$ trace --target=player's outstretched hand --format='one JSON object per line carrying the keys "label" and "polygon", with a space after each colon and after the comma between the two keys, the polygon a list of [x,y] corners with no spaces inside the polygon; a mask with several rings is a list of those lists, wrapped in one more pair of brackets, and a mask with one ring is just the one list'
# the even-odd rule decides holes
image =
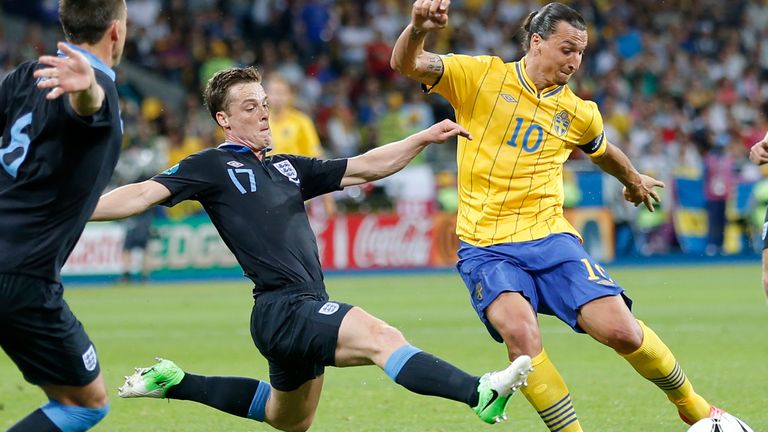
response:
{"label": "player's outstretched hand", "polygon": [[442,143],[451,138],[458,136],[462,136],[470,140],[473,140],[470,132],[460,125],[450,120],[447,119],[435,124],[424,131],[426,141],[434,143]]}
{"label": "player's outstretched hand", "polygon": [[768,162],[768,131],[764,138],[760,141],[756,143],[751,147],[750,151],[749,158],[754,164],[758,165],[762,165]]}
{"label": "player's outstretched hand", "polygon": [[450,0],[416,0],[413,5],[411,18],[413,27],[418,30],[423,31],[430,31],[444,28],[448,22],[448,8],[450,4]]}
{"label": "player's outstretched hand", "polygon": [[88,90],[95,82],[95,74],[86,57],[81,53],[72,49],[64,43],[59,42],[56,47],[67,56],[65,57],[46,55],[39,57],[39,63],[48,66],[34,71],[33,76],[40,79],[37,86],[42,89],[51,89],[45,97],[50,100],[56,99],[66,93],[74,93]]}
{"label": "player's outstretched hand", "polygon": [[636,207],[643,203],[650,212],[654,212],[654,201],[659,204],[661,201],[659,194],[653,189],[657,187],[664,188],[665,184],[662,182],[644,174],[640,174],[641,183],[630,187],[624,187],[623,192],[624,198],[628,201],[633,203]]}

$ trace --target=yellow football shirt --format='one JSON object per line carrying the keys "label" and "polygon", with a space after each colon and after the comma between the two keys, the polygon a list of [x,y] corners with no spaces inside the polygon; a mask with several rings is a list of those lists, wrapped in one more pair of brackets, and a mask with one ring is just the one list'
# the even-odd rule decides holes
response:
{"label": "yellow football shirt", "polygon": [[292,108],[288,108],[279,116],[272,115],[269,120],[270,128],[272,132],[272,147],[273,154],[293,154],[311,157],[320,157],[322,153],[320,142],[316,129],[311,119],[304,113],[298,110]]}
{"label": "yellow football shirt", "polygon": [[525,71],[524,60],[508,63],[497,57],[483,56],[443,55],[444,74],[436,85],[429,89],[445,97],[455,109],[457,122],[469,130],[473,136],[473,142],[460,137],[457,150],[459,205],[456,230],[460,240],[479,246],[539,239],[554,233],[568,232],[579,235],[563,215],[563,165],[576,146],[592,157],[602,155],[608,146],[604,138],[602,118],[595,103],[583,100],[572,93],[568,86],[554,86],[538,92]]}

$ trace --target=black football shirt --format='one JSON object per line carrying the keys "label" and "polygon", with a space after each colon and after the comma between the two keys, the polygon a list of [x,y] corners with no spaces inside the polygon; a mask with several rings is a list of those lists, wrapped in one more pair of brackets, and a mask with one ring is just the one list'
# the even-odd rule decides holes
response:
{"label": "black football shirt", "polygon": [[82,232],[112,174],[118,158],[122,139],[122,128],[114,72],[93,55],[75,46],[70,46],[85,54],[94,69],[96,79],[104,90],[106,98],[101,109],[93,115],[82,118],[75,113],[65,95],[53,101],[44,99],[50,89],[37,89],[33,71],[45,67],[33,61],[22,64],[9,74],[0,86],[0,130],[2,137],[0,144],[0,273],[24,274],[56,282],[60,280],[60,271]]}
{"label": "black football shirt", "polygon": [[315,236],[311,228],[303,201],[339,189],[346,169],[347,159],[322,160],[292,155],[273,155],[260,160],[247,147],[231,144],[223,144],[217,148],[207,149],[192,155],[152,179],[168,188],[173,195],[162,205],[171,206],[187,199],[197,200],[202,204],[225,243],[234,254],[245,273],[255,284],[254,292],[264,291],[323,279]]}

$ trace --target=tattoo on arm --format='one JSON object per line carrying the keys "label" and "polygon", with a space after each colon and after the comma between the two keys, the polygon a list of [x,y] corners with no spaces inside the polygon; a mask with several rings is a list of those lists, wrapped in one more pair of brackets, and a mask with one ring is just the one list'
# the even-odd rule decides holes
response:
{"label": "tattoo on arm", "polygon": [[418,42],[421,39],[423,39],[426,33],[422,31],[412,27],[411,29],[410,36],[410,40],[414,42]]}
{"label": "tattoo on arm", "polygon": [[444,68],[443,62],[439,55],[430,54],[426,62],[426,65],[418,70],[416,78],[427,84],[433,84],[442,76]]}

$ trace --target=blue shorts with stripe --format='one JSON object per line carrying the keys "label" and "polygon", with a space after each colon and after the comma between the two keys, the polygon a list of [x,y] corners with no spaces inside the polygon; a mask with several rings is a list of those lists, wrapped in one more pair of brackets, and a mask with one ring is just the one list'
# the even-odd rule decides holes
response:
{"label": "blue shorts with stripe", "polygon": [[536,312],[555,316],[572,327],[575,331],[584,333],[577,323],[578,310],[585,304],[600,297],[621,295],[629,308],[633,302],[623,294],[624,290],[614,282],[602,267],[594,262],[573,234],[558,233],[533,241],[501,244],[484,247],[475,246],[462,242],[458,251],[459,260],[457,268],[469,291],[472,305],[494,339],[502,343],[502,338],[485,317],[485,309],[503,292],[519,292],[529,301]]}

